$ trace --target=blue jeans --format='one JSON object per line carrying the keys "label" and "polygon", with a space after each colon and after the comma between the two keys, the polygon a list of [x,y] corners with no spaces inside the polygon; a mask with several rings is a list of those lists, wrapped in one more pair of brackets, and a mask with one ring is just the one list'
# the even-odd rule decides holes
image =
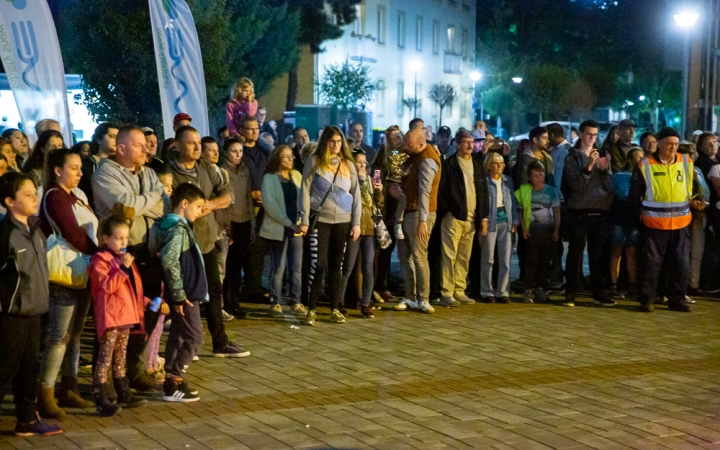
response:
{"label": "blue jeans", "polygon": [[355,241],[349,240],[346,248],[342,271],[343,275],[342,280],[342,293],[341,297],[344,297],[349,281],[355,267],[358,254],[360,254],[362,275],[362,302],[363,306],[370,306],[374,283],[374,271],[375,235],[362,235]]}
{"label": "blue jeans", "polygon": [[63,376],[77,378],[80,353],[80,337],[83,330],[90,305],[90,295],[89,290],[74,290],[50,284],[50,296],[48,316],[49,327],[47,341],[42,357],[39,377],[41,386],[45,388],[54,387],[58,372],[62,371]]}
{"label": "blue jeans", "polygon": [[[481,297],[509,297],[510,294],[509,289],[510,267],[512,248],[512,224],[506,222],[496,223],[496,231],[492,232],[488,232],[486,236],[481,237],[482,258],[481,269]],[[494,264],[498,264],[498,269],[497,285],[493,286],[492,280],[493,268]],[[497,250],[498,261],[494,260],[496,248]]]}
{"label": "blue jeans", "polygon": [[282,293],[284,282],[285,268],[288,267],[289,273],[289,294],[293,304],[300,303],[301,299],[302,281],[303,236],[295,236],[291,238],[285,237],[284,241],[266,240],[270,252],[272,265],[271,264],[270,289],[271,302],[274,304],[279,304],[282,297]]}

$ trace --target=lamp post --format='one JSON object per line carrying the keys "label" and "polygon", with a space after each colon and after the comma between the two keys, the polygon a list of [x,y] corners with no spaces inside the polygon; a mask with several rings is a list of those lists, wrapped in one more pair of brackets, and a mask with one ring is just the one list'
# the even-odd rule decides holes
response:
{"label": "lamp post", "polygon": [[687,127],[688,104],[689,88],[690,45],[689,36],[690,32],[690,28],[694,26],[700,15],[693,13],[683,13],[672,16],[679,27],[683,29],[684,35],[683,66],[683,84],[681,120],[681,137],[684,139],[686,135]]}
{"label": "lamp post", "polygon": [[411,64],[411,70],[413,70],[414,74],[414,118],[418,117],[417,116],[417,107],[418,103],[417,88],[417,75],[418,71],[422,68],[422,64],[420,62],[416,61],[412,63]]}
{"label": "lamp post", "polygon": [[[473,104],[475,106],[477,100],[476,91],[476,83],[481,79],[482,75],[479,71],[472,71],[469,76],[473,82]],[[480,120],[483,120],[483,112],[484,114],[482,100],[482,92],[481,94],[481,104],[480,102],[481,113]],[[474,106],[473,107],[473,120],[475,120],[475,113],[476,111]]]}

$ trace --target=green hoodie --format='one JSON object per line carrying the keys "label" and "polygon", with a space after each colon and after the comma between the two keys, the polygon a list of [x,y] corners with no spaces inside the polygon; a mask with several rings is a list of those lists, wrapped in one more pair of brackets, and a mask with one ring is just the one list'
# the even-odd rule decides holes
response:
{"label": "green hoodie", "polygon": [[532,184],[524,184],[515,192],[515,196],[519,204],[522,208],[523,214],[523,218],[525,226],[525,230],[529,230],[532,219],[532,209],[531,205],[532,201]]}

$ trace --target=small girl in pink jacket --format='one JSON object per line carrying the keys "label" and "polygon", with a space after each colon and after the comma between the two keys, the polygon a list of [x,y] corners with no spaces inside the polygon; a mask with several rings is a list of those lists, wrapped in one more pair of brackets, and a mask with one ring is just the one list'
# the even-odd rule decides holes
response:
{"label": "small girl in pink jacket", "polygon": [[233,93],[233,100],[226,105],[226,124],[230,137],[236,137],[240,135],[240,129],[244,118],[248,116],[255,117],[258,109],[258,103],[255,99],[254,89],[254,85],[252,81],[245,77],[241,77],[236,84]]}
{"label": "small girl in pink jacket", "polygon": [[121,408],[108,400],[108,373],[112,367],[114,385],[117,393],[118,401],[128,407],[140,406],[148,402],[143,399],[137,399],[131,393],[126,372],[126,353],[128,340],[131,329],[144,330],[144,309],[149,301],[144,297],[141,279],[132,255],[126,252],[129,235],[129,227],[127,221],[118,217],[110,217],[102,223],[100,230],[103,246],[92,258],[88,271],[94,305],[94,317],[99,343],[99,349],[94,372],[94,392],[96,407],[101,416],[112,416]]}

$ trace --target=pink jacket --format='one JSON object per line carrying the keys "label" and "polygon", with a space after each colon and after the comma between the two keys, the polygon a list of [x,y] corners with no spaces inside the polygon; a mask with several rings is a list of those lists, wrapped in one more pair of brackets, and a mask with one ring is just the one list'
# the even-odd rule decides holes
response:
{"label": "pink jacket", "polygon": [[258,102],[255,100],[251,102],[244,101],[240,102],[234,100],[227,103],[226,108],[226,124],[230,136],[233,137],[241,135],[239,131],[244,117],[249,116],[255,117],[258,109]]}
{"label": "pink jacket", "polygon": [[92,257],[89,269],[89,276],[94,304],[94,319],[98,336],[100,338],[108,328],[139,325],[139,330],[144,333],[144,310],[149,301],[143,294],[141,277],[134,262],[131,268],[135,282],[136,290],[134,290],[129,276],[122,270],[120,257],[115,257],[109,250],[101,250]]}

